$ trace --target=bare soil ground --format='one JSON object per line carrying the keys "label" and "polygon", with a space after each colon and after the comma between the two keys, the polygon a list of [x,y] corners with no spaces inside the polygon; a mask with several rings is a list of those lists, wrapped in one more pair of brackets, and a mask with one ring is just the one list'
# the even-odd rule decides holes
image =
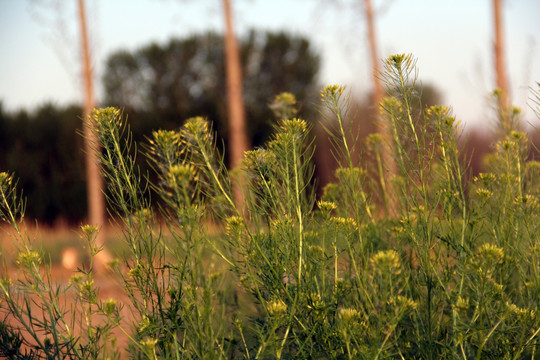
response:
{"label": "bare soil ground", "polygon": [[[50,273],[53,284],[67,286],[71,277],[77,273],[77,268],[88,266],[88,256],[83,242],[79,237],[80,229],[66,226],[46,227],[31,226],[25,226],[25,232],[35,246],[45,257],[45,263],[50,263],[50,266],[42,266],[42,274]],[[6,225],[0,223],[0,278],[8,277],[15,281],[23,276],[22,270],[16,266],[17,248],[13,230]],[[102,301],[114,298],[119,304],[129,304],[129,300],[119,280],[116,275],[106,270],[101,266],[97,266],[98,270],[94,271],[94,286],[99,289],[98,299]],[[121,323],[126,330],[131,331],[131,326],[134,320],[133,312],[125,305],[121,311]],[[66,296],[62,297],[62,302],[68,312],[75,304],[74,289],[70,289]],[[117,339],[118,348],[124,349],[128,343],[128,339],[118,328],[113,334]],[[109,235],[119,234],[116,229],[111,228],[106,230]],[[0,305],[0,319],[4,321],[5,309]],[[9,324],[20,326],[12,318],[6,317]],[[38,305],[34,305],[36,310],[35,316],[41,317]],[[122,359],[126,354],[122,352]]]}

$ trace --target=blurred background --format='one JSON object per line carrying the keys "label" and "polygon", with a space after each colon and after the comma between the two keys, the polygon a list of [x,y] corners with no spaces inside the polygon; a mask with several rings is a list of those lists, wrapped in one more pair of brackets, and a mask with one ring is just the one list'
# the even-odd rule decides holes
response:
{"label": "blurred background", "polygon": [[[269,137],[275,119],[268,105],[276,94],[287,90],[297,96],[301,116],[314,124],[318,146],[316,161],[320,186],[330,180],[335,165],[320,127],[320,115],[313,106],[322,86],[329,84],[345,84],[350,92],[352,108],[351,117],[364,136],[377,130],[375,102],[379,97],[374,71],[384,58],[394,53],[411,53],[416,57],[425,105],[440,104],[449,106],[466,131],[463,145],[473,173],[482,171],[482,159],[495,139],[496,102],[490,95],[495,88],[505,87],[509,102],[522,109],[522,119],[532,139],[538,143],[540,122],[530,107],[531,89],[538,89],[540,70],[538,55],[540,0],[499,1],[495,0],[234,0],[195,1],[183,0],[0,0],[0,171],[14,172],[27,198],[27,217],[49,224],[78,224],[88,218],[89,199],[86,174],[82,119],[89,106],[120,106],[128,117],[136,141],[142,141],[155,129],[176,129],[189,117],[200,115],[211,119],[226,148],[237,142],[231,132],[230,79],[227,34],[236,38],[247,137],[246,146],[259,146]],[[501,30],[502,49],[496,69],[497,29]],[[494,10],[497,3],[500,8],[500,22],[497,27]],[[231,27],[226,26],[227,17],[231,20]]]}

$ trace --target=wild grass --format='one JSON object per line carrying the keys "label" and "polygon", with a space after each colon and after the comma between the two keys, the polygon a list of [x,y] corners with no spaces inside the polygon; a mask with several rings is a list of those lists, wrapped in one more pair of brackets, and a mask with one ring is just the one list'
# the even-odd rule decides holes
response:
{"label": "wild grass", "polygon": [[[229,358],[426,359],[453,358],[534,359],[540,357],[540,210],[540,163],[526,160],[529,147],[525,133],[506,128],[488,162],[489,170],[468,181],[459,146],[460,127],[448,108],[441,106],[423,108],[415,86],[417,68],[411,55],[395,55],[386,60],[385,78],[389,95],[379,106],[390,133],[372,135],[368,140],[377,168],[367,170],[349,131],[346,114],[347,94],[342,86],[326,86],[321,93],[321,106],[335,121],[328,131],[341,165],[320,200],[315,199],[312,158],[314,149],[309,123],[295,117],[295,102],[292,94],[280,94],[271,105],[278,117],[273,138],[262,148],[245,152],[241,173],[230,175],[217,148],[210,122],[199,117],[189,119],[179,131],[155,131],[142,150],[159,178],[152,184],[136,169],[129,129],[119,109],[110,108],[94,110],[91,123],[97,139],[102,171],[107,181],[110,209],[121,227],[128,255],[110,264],[121,282],[129,301],[101,300],[94,279],[92,261],[65,285],[55,284],[42,266],[42,258],[19,226],[25,209],[11,174],[0,173],[0,216],[13,227],[18,247],[17,265],[21,270],[17,278],[3,277],[0,282],[1,296],[0,355],[18,359],[44,358],[119,359],[120,347],[108,339],[114,331],[122,331],[128,339],[130,359],[214,359]],[[81,228],[92,258],[101,250],[94,245],[98,228],[87,224]],[[385,149],[392,149],[396,167],[391,173],[382,162]],[[240,180],[244,191],[243,204],[235,203],[231,188]],[[127,307],[135,319],[129,324],[120,315],[121,307]],[[151,207],[147,189],[161,198],[160,206]],[[66,309],[61,294],[75,298],[73,307]],[[510,108],[511,124],[519,124],[519,111]]]}

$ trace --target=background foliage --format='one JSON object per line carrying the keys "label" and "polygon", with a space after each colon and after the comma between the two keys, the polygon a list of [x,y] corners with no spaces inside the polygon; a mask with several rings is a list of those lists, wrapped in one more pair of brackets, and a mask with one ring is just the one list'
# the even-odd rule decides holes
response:
{"label": "background foliage", "polygon": [[82,137],[77,134],[77,130],[81,128],[81,108],[77,106],[60,107],[50,104],[46,104],[38,108],[34,112],[21,111],[12,114],[6,113],[0,103],[0,168],[9,170],[17,174],[20,179],[19,183],[25,195],[37,200],[27,204],[27,211],[29,216],[41,219],[47,222],[54,221],[59,215],[70,221],[82,220],[86,213],[86,203],[84,166],[82,149]]}
{"label": "background foliage", "polygon": [[[227,140],[225,84],[222,35],[207,33],[182,39],[172,39],[166,44],[153,43],[133,52],[119,51],[109,55],[104,76],[105,94],[104,104],[120,106],[128,117],[135,141],[142,141],[156,129],[171,129],[180,127],[185,119],[198,114],[212,120],[225,145]],[[52,104],[45,104],[32,111],[23,110],[13,113],[6,112],[0,104],[0,167],[16,174],[24,194],[34,200],[27,204],[27,216],[49,223],[61,218],[69,222],[79,222],[86,216],[86,202],[82,138],[77,132],[82,129],[81,107],[77,105],[63,107]],[[253,31],[240,42],[244,77],[245,98],[249,136],[253,145],[259,145],[269,136],[273,115],[269,107],[256,105],[271,103],[273,95],[286,90],[294,93],[301,107],[300,114],[310,119],[314,118],[312,107],[316,90],[320,58],[305,38],[281,32],[277,33]],[[137,159],[145,173],[148,169],[145,159]]]}
{"label": "background foliage", "polygon": [[[125,109],[135,130],[139,126],[149,128],[175,128],[184,120],[193,116],[202,116],[212,120],[219,135],[227,141],[224,50],[222,36],[215,33],[199,34],[183,39],[173,39],[165,44],[153,43],[132,52],[121,50],[108,57],[103,81],[105,88],[105,105],[118,106]],[[262,104],[269,104],[276,94],[286,91],[293,93],[301,104],[305,104],[301,111],[306,118],[313,118],[314,113],[308,113],[316,93],[320,58],[305,38],[281,32],[277,33],[253,31],[245,38],[240,39],[241,62],[243,66],[243,85],[249,136],[254,145],[261,145],[269,135],[273,118],[272,111]]]}

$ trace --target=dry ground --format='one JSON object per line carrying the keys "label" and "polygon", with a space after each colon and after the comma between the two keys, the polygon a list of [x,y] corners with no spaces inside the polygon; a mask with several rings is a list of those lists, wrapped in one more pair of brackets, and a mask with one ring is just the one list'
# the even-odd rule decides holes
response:
{"label": "dry ground", "polygon": [[[63,225],[52,227],[47,227],[27,225],[24,230],[34,245],[46,259],[45,264],[50,262],[51,266],[42,266],[42,274],[50,272],[53,283],[65,286],[69,285],[69,279],[77,272],[77,268],[88,266],[88,255],[83,241],[80,237],[80,229]],[[0,277],[8,277],[15,281],[23,275],[22,271],[16,266],[17,248],[13,230],[6,225],[0,223]],[[128,304],[129,302],[118,277],[114,274],[101,268],[94,272],[95,287],[99,289],[98,300],[116,299],[120,304]],[[111,227],[106,229],[108,235],[106,241],[110,241],[113,252],[119,251],[118,229]],[[133,312],[125,305],[121,312],[121,321],[126,330],[130,331],[133,320]],[[62,300],[65,304],[65,309],[70,309],[74,303],[74,293],[73,288]],[[119,348],[125,348],[127,344],[127,337],[118,330],[113,333],[118,339]],[[13,323],[8,317],[8,322]],[[5,314],[1,314],[3,320]],[[5,310],[0,306],[1,311]]]}

